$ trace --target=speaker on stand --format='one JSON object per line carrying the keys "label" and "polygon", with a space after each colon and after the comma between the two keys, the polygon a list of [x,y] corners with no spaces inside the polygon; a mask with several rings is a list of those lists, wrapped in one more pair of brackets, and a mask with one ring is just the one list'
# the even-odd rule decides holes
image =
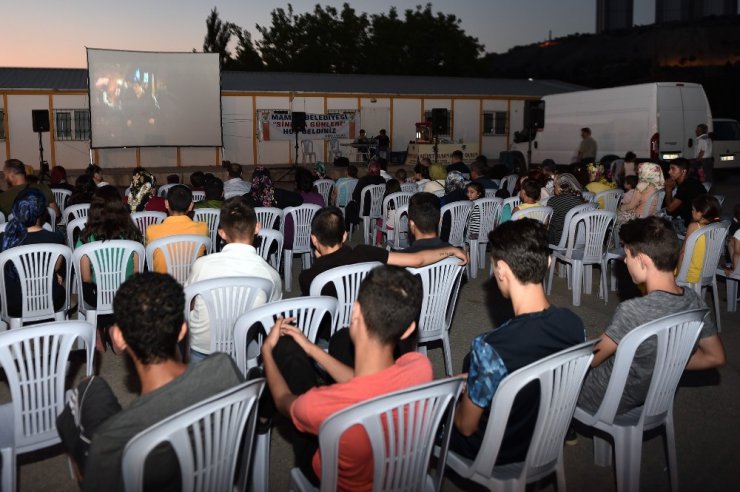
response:
{"label": "speaker on stand", "polygon": [[39,181],[43,183],[49,176],[49,164],[44,159],[43,150],[42,133],[50,132],[50,116],[48,110],[32,110],[32,130],[38,134],[40,159],[40,166]]}
{"label": "speaker on stand", "polygon": [[435,164],[438,160],[438,150],[439,136],[440,134],[444,135],[449,134],[448,119],[449,117],[447,108],[432,108],[432,131],[434,144],[433,148],[434,154],[434,158]]}

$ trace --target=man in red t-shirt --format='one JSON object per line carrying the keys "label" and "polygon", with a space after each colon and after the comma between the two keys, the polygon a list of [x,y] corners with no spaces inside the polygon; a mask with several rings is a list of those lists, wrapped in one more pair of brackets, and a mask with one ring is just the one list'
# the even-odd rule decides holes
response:
{"label": "man in red t-shirt", "polygon": [[[390,266],[380,266],[370,272],[361,285],[357,300],[353,307],[350,328],[338,331],[332,339],[330,353],[343,340],[354,347],[353,367],[346,365],[310,341],[290,323],[292,319],[278,319],[265,340],[262,349],[265,374],[272,397],[279,412],[290,417],[297,430],[305,436],[293,439],[296,463],[311,481],[316,481],[321,471],[317,437],[321,424],[331,415],[352,405],[377,396],[431,381],[433,377],[432,367],[426,356],[412,351],[394,360],[394,352],[398,342],[411,336],[415,330],[422,302],[423,290],[420,280],[404,269]],[[373,462],[369,440],[362,427],[356,426],[347,431],[340,440],[338,470],[338,489],[355,491],[372,490]],[[319,387],[313,361],[324,368],[335,383]],[[305,387],[308,373],[314,381],[310,388]]]}

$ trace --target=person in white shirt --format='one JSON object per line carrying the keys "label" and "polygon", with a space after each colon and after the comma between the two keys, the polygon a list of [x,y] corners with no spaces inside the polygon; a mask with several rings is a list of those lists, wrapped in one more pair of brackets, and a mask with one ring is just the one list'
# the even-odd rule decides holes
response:
{"label": "person in white shirt", "polygon": [[705,124],[699,124],[695,131],[697,139],[696,138],[695,156],[696,166],[703,170],[703,176],[700,175],[700,181],[705,182],[712,182],[713,160],[713,156],[712,141],[708,133],[708,126]]}
{"label": "person in white shirt", "polygon": [[[215,278],[245,276],[265,278],[273,282],[274,288],[272,298],[267,299],[262,295],[258,296],[256,303],[258,305],[282,299],[282,285],[279,273],[260,256],[253,244],[254,238],[260,228],[254,209],[242,201],[238,196],[226,201],[221,208],[218,234],[227,243],[221,252],[208,255],[200,258],[194,263],[190,275],[185,284],[187,286],[197,282]],[[210,330],[206,304],[197,296],[189,317],[191,360],[198,361],[210,354]]]}
{"label": "person in white shirt", "polygon": [[250,192],[252,184],[242,179],[242,166],[235,163],[233,163],[228,165],[228,175],[229,179],[225,181],[223,186],[224,192],[224,196],[229,197],[243,195]]}

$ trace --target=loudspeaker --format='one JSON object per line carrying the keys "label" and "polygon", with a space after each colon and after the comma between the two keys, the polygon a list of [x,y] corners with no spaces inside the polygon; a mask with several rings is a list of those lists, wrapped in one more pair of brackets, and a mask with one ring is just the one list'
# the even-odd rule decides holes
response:
{"label": "loudspeaker", "polygon": [[525,104],[524,123],[524,127],[529,130],[542,129],[544,126],[545,110],[544,105],[544,101],[527,101]]}
{"label": "loudspeaker", "polygon": [[305,132],[306,128],[306,112],[291,112],[291,128],[293,133]]}
{"label": "loudspeaker", "polygon": [[49,132],[50,130],[49,110],[32,110],[32,124],[34,132]]}
{"label": "loudspeaker", "polygon": [[448,123],[448,110],[445,108],[432,108],[432,130],[435,135],[445,135],[449,134]]}

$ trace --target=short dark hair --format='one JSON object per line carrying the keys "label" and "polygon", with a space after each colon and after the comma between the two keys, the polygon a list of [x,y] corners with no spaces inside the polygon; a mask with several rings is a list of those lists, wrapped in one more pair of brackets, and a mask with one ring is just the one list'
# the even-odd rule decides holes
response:
{"label": "short dark hair", "polygon": [[26,171],[25,164],[21,160],[17,159],[9,159],[4,162],[4,169],[9,171],[15,174],[26,176]]}
{"label": "short dark hair", "polygon": [[485,177],[488,171],[488,166],[486,162],[479,160],[474,160],[470,165],[471,172],[473,171],[480,176]]}
{"label": "short dark hair", "polygon": [[621,242],[625,249],[629,251],[632,256],[642,253],[651,259],[658,270],[665,272],[673,272],[678,264],[680,245],[675,231],[668,221],[656,216],[650,216],[645,218],[639,218],[628,221],[620,227],[619,234]]}
{"label": "short dark hair", "polygon": [[86,169],[86,173],[90,175],[91,177],[95,175],[96,174],[102,174],[102,169],[99,165],[95,164],[89,164],[87,168]]}
{"label": "short dark hair", "polygon": [[581,128],[581,132],[582,132],[586,133],[590,135],[591,133],[591,129],[588,127],[583,127],[585,128]]}
{"label": "short dark hair", "polygon": [[220,222],[219,226],[231,239],[253,239],[255,233],[257,221],[256,211],[240,197],[234,197],[225,201],[220,210]]}
{"label": "short dark hair", "polygon": [[624,160],[628,162],[631,162],[635,160],[636,159],[636,155],[634,152],[630,151],[629,151],[625,154]]}
{"label": "short dark hair", "polygon": [[193,172],[190,176],[190,182],[192,186],[196,188],[200,188],[203,187],[205,180],[205,174],[201,171],[195,171],[197,172]]}
{"label": "short dark hair", "polygon": [[228,174],[229,178],[237,178],[241,176],[242,174],[242,166],[236,163],[233,163],[228,166]]}
{"label": "short dark hair", "polygon": [[212,178],[206,183],[204,188],[205,194],[207,200],[221,200],[223,196],[223,181],[218,178]]}
{"label": "short dark hair", "polygon": [[635,189],[638,183],[638,177],[635,175],[628,175],[624,177],[624,183],[629,185],[633,188],[631,189]]}
{"label": "short dark hair", "polygon": [[456,150],[452,152],[451,157],[458,158],[461,160],[463,159],[463,152],[460,150]]}
{"label": "short dark hair", "polygon": [[121,285],[114,298],[113,305],[115,320],[128,346],[143,364],[151,364],[176,359],[178,337],[184,321],[185,298],[182,286],[171,275],[152,272],[136,273]]}
{"label": "short dark hair", "polygon": [[708,131],[708,127],[706,124],[702,123],[700,124],[698,124],[697,127],[699,129],[704,133],[707,133]]}
{"label": "short dark hair", "polygon": [[507,264],[518,281],[524,284],[537,284],[543,282],[547,271],[550,252],[548,245],[548,235],[546,227],[539,221],[528,218],[523,218],[516,221],[505,222],[489,233],[489,242],[491,246],[491,256],[493,262],[501,260]]}
{"label": "short dark hair", "polygon": [[690,165],[691,165],[689,160],[685,158],[680,157],[670,161],[669,166],[675,166],[683,170],[688,171],[690,170]]}
{"label": "short dark hair", "polygon": [[320,244],[327,247],[332,247],[342,243],[344,238],[345,228],[344,218],[340,209],[336,207],[325,207],[316,212],[312,220],[311,227],[311,234],[314,235]]}
{"label": "short dark hair", "polygon": [[522,183],[522,188],[526,196],[534,200],[539,200],[541,195],[541,188],[540,184],[537,180],[533,179],[527,179]]}
{"label": "short dark hair", "polygon": [[296,189],[300,192],[311,192],[313,189],[313,177],[312,173],[308,170],[301,167],[295,168],[295,175]]}
{"label": "short dark hair", "polygon": [[176,174],[171,174],[166,177],[168,185],[169,184],[179,184],[180,182],[179,176]]}
{"label": "short dark hair", "polygon": [[708,194],[702,194],[695,197],[692,201],[692,208],[701,214],[703,219],[710,221],[710,222],[719,220],[719,218],[721,207],[719,202],[716,197]]}
{"label": "short dark hair", "polygon": [[412,322],[417,321],[419,317],[423,298],[423,287],[420,279],[403,268],[385,265],[377,267],[370,271],[361,284],[357,298],[369,335],[386,345],[396,345]]}
{"label": "short dark hair", "polygon": [[426,234],[436,232],[438,228],[440,220],[440,213],[441,207],[439,197],[431,193],[425,192],[420,192],[412,195],[409,200],[408,211],[408,217],[410,221],[412,220],[419,231]]}
{"label": "short dark hair", "polygon": [[466,188],[473,188],[479,196],[479,197],[484,198],[485,196],[485,189],[480,183],[476,182],[471,182],[466,185]]}
{"label": "short dark hair", "polygon": [[358,170],[357,166],[353,165],[348,165],[347,170],[347,172],[348,176],[352,177],[357,178],[358,174]]}
{"label": "short dark hair", "polygon": [[167,193],[167,201],[171,210],[178,213],[184,213],[188,211],[193,199],[192,191],[185,185],[178,184],[170,188]]}
{"label": "short dark hair", "polygon": [[421,175],[423,179],[429,179],[429,168],[420,163],[414,167],[414,172],[415,174],[419,174]]}

